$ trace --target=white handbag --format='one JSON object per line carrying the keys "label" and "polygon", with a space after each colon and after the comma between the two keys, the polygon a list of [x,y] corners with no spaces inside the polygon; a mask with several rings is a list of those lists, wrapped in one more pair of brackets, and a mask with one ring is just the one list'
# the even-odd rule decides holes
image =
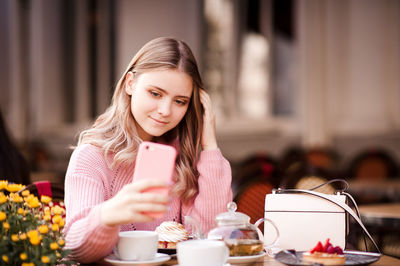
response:
{"label": "white handbag", "polygon": [[[324,242],[328,237],[331,243],[345,249],[346,245],[346,237],[348,233],[348,213],[357,221],[376,248],[380,252],[378,247],[361,221],[359,217],[346,203],[346,197],[350,197],[357,210],[357,206],[351,196],[343,191],[333,195],[328,195],[310,190],[292,189],[277,189],[266,195],[265,202],[265,218],[269,219],[274,222],[279,231],[279,238],[274,248],[281,249],[294,249],[298,251],[304,251],[312,249],[319,241]],[[266,246],[275,239],[276,235],[274,228],[267,223],[264,226],[264,237]]]}

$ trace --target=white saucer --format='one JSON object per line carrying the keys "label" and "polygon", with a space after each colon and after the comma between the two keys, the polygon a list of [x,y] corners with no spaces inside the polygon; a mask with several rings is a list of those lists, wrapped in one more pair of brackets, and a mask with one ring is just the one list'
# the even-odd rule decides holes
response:
{"label": "white saucer", "polygon": [[169,260],[170,260],[170,256],[166,254],[161,253],[157,253],[154,259],[146,261],[127,261],[121,260],[116,256],[113,254],[109,255],[103,260],[105,261],[112,264],[117,266],[146,265],[150,265],[154,266],[156,265],[160,265]]}
{"label": "white saucer", "polygon": [[264,257],[266,254],[266,252],[264,252],[262,253],[257,255],[245,256],[231,256],[228,258],[228,262],[234,264],[249,263],[257,261],[260,258]]}

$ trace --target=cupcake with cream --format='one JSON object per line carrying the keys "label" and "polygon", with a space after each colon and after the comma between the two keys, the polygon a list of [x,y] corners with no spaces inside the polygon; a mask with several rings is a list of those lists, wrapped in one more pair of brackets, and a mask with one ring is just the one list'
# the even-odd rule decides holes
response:
{"label": "cupcake with cream", "polygon": [[163,249],[176,249],[176,245],[178,242],[187,240],[189,236],[189,234],[182,224],[172,221],[166,221],[161,224],[157,227],[155,231],[158,233],[159,237],[158,248]]}

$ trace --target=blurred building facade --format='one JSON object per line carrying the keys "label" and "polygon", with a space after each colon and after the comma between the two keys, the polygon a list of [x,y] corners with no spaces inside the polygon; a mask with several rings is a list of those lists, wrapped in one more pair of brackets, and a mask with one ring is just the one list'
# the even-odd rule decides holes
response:
{"label": "blurred building facade", "polygon": [[366,147],[383,147],[400,158],[400,2],[396,0],[350,0],[346,1],[324,0],[291,1],[287,0],[151,0],[0,0],[0,56],[0,70],[0,105],[11,132],[28,157],[32,157],[39,170],[65,172],[72,146],[76,144],[77,133],[88,126],[109,105],[113,88],[130,59],[144,43],[157,36],[172,36],[185,40],[191,47],[199,63],[205,83],[212,95],[218,116],[218,135],[220,147],[229,159],[237,161],[262,150],[277,156],[291,145],[334,148],[347,159]]}

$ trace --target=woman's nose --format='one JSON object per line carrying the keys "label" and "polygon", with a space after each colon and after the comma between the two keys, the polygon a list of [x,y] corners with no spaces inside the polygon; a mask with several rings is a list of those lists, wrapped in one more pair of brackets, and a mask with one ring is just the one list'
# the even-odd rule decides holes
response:
{"label": "woman's nose", "polygon": [[166,116],[170,115],[171,111],[171,102],[169,100],[166,100],[159,102],[158,109],[158,113],[164,116]]}

